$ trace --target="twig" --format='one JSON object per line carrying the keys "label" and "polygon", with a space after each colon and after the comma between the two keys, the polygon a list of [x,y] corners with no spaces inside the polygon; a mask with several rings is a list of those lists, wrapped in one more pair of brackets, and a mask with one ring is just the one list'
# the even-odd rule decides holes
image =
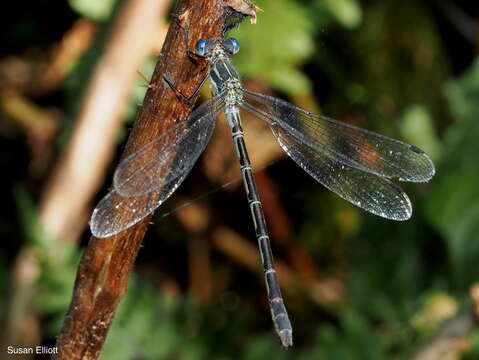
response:
{"label": "twig", "polygon": [[112,36],[105,47],[105,54],[100,61],[87,91],[72,137],[66,150],[46,187],[39,208],[41,222],[46,232],[51,236],[61,239],[76,239],[84,228],[91,201],[103,181],[108,164],[111,160],[123,114],[126,108],[131,91],[131,87],[137,75],[137,71],[144,59],[150,54],[153,44],[152,34],[156,34],[160,19],[164,17],[169,1],[149,0],[129,0],[123,6],[111,32]]}
{"label": "twig", "polygon": [[[88,91],[70,143],[48,183],[40,205],[40,218],[47,235],[62,239],[67,238],[76,239],[83,230],[92,197],[98,189],[115,143],[116,134],[121,124],[121,114],[126,106],[128,96],[139,65],[150,52],[153,44],[152,37],[145,36],[144,32],[149,33],[158,27],[158,17],[161,13],[162,1],[154,0],[129,0],[122,9],[113,29],[103,57],[100,61]],[[40,146],[48,141],[53,134],[55,125],[52,118],[44,111],[26,101],[19,92],[24,91],[40,93],[54,89],[67,73],[68,63],[78,56],[87,47],[94,32],[94,25],[85,21],[78,21],[67,33],[57,48],[56,55],[52,56],[50,66],[44,66],[39,87],[26,88],[26,84],[11,86],[18,93],[2,91],[0,102],[1,107],[28,129],[32,144],[43,151],[33,152],[37,160],[46,155],[45,146]],[[25,246],[20,251],[15,262],[7,313],[6,330],[17,328],[21,331],[3,331],[1,340],[2,344],[24,347],[36,345],[30,335],[36,321],[33,303],[37,290],[35,286],[40,275],[38,254],[32,246]],[[49,257],[57,259],[57,254],[50,253]],[[24,326],[19,328],[17,324],[29,324],[29,328]]]}
{"label": "twig", "polygon": [[473,45],[476,45],[479,31],[479,25],[477,21],[473,17],[463,10],[453,2],[448,0],[441,0],[437,2],[439,8],[448,19],[451,23],[462,36]]}
{"label": "twig", "polygon": [[409,359],[412,360],[434,360],[457,359],[469,350],[470,346],[470,342],[467,338],[472,330],[474,329],[474,318],[469,314],[462,314],[446,321],[440,330],[433,339],[426,344]]}
{"label": "twig", "polygon": [[[193,103],[182,101],[163,79],[166,75],[181,93],[187,96],[193,94],[206,75],[206,68],[202,62],[193,62],[187,55],[187,51],[193,48],[194,42],[202,38],[212,38],[220,36],[224,30],[226,23],[234,13],[226,0],[183,0],[178,2],[173,18],[174,20],[169,30],[156,68],[124,153],[124,157],[179,121],[185,121],[193,107]],[[126,290],[128,276],[131,270],[149,220],[149,216],[138,224],[115,236],[105,239],[92,238],[79,266],[72,302],[57,344],[59,353],[56,359],[96,359],[99,355],[118,304]]]}

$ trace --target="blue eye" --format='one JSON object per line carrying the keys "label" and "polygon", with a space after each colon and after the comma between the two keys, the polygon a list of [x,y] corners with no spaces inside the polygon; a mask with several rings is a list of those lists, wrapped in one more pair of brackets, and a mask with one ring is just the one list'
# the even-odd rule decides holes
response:
{"label": "blue eye", "polygon": [[234,38],[232,38],[230,39],[233,46],[233,54],[235,54],[240,51],[240,46],[238,40]]}
{"label": "blue eye", "polygon": [[240,50],[240,46],[238,40],[234,38],[230,38],[226,40],[225,40],[223,44],[223,45],[227,51],[231,54],[235,54]]}
{"label": "blue eye", "polygon": [[196,43],[195,50],[196,54],[200,56],[205,56],[206,52],[206,40],[201,40]]}

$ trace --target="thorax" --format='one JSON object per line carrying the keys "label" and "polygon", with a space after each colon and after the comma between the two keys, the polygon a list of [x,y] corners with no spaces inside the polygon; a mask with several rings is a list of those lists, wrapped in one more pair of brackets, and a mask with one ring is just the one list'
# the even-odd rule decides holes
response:
{"label": "thorax", "polygon": [[240,78],[238,73],[227,58],[225,59],[219,59],[211,65],[210,76],[214,93],[217,94],[225,92],[226,104],[228,106],[232,106],[238,104],[242,99],[242,88]]}

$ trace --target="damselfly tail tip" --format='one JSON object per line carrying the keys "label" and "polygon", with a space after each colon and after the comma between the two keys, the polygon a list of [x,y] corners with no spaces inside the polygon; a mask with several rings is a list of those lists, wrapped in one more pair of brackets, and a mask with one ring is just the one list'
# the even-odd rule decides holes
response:
{"label": "damselfly tail tip", "polygon": [[292,331],[288,329],[281,330],[278,334],[279,337],[283,347],[287,348],[293,345],[293,342]]}

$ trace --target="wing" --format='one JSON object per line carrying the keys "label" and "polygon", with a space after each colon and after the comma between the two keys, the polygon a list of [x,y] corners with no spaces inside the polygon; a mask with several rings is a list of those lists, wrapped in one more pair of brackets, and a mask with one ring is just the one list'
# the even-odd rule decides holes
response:
{"label": "wing", "polygon": [[361,208],[376,215],[393,220],[408,220],[412,214],[411,202],[405,192],[398,186],[387,179],[349,166],[316,150],[300,142],[280,126],[273,124],[271,128],[280,145],[289,156],[310,175],[327,188],[337,194],[344,199]]}
{"label": "wing", "polygon": [[[298,141],[305,144],[311,149],[324,154],[332,160],[356,169],[387,178],[397,178],[402,181],[417,182],[424,182],[430,180],[435,172],[434,164],[426,153],[413,145],[326,117],[311,113],[279,99],[244,89],[244,100],[242,107],[264,120],[270,125],[276,124]],[[252,105],[251,103],[259,103],[261,108]]]}
{"label": "wing", "polygon": [[208,143],[214,128],[215,119],[224,107],[224,100],[222,95],[217,95],[201,105],[190,115],[187,126],[179,123],[171,128],[166,132],[124,159],[118,166],[114,174],[113,185],[118,194],[128,197],[143,195],[160,188],[167,189],[189,172]]}
{"label": "wing", "polygon": [[209,141],[213,132],[216,117],[223,107],[224,103],[219,97],[215,97],[202,105],[192,113],[189,119],[191,123],[188,129],[180,132],[179,125],[175,126],[167,132],[143,147],[120,163],[115,175],[116,184],[113,189],[102,199],[93,212],[90,222],[90,226],[92,233],[95,237],[102,238],[114,235],[134,225],[151,213],[167,199],[177,188],[188,174]]}
{"label": "wing", "polygon": [[115,235],[139,222],[152,212],[176,190],[178,183],[176,187],[170,189],[170,193],[163,193],[162,199],[159,190],[143,195],[135,197],[124,197],[120,195],[114,190],[111,191],[102,199],[94,210],[90,222],[90,228],[93,235],[98,238],[105,238]]}

